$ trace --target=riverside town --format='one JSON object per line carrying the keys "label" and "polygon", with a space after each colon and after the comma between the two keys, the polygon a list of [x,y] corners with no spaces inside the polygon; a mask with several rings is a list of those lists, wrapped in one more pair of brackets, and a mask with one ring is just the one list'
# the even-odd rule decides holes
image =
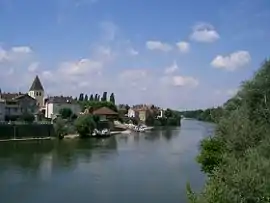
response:
{"label": "riverside town", "polygon": [[107,97],[107,92],[103,93],[101,98],[99,94],[85,94],[81,93],[77,99],[70,96],[52,96],[46,97],[45,90],[38,76],[36,76],[28,92],[24,93],[20,92],[16,93],[0,92],[0,140],[7,139],[51,139],[54,137],[62,138],[91,137],[107,137],[115,134],[128,133],[132,131],[139,132],[143,132],[151,130],[158,126],[180,126],[180,121],[181,117],[179,112],[169,109],[162,109],[154,105],[141,104],[132,106],[125,104],[116,104],[115,96],[113,92]]}
{"label": "riverside town", "polygon": [[0,203],[270,203],[270,10],[270,0],[122,0],[0,0],[0,188]]}

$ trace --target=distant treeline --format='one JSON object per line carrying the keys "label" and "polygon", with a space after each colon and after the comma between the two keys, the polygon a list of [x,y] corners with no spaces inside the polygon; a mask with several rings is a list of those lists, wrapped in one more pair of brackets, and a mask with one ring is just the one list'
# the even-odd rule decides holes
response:
{"label": "distant treeline", "polygon": [[222,107],[218,107],[216,108],[209,108],[204,110],[200,109],[197,110],[183,111],[180,112],[181,115],[187,118],[191,118],[196,119],[201,121],[212,122],[218,122],[221,117],[222,117],[223,113],[223,109]]}

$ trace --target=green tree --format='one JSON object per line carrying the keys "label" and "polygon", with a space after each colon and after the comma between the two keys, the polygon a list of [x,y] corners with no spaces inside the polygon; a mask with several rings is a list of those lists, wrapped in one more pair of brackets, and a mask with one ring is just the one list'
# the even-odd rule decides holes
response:
{"label": "green tree", "polygon": [[168,109],[165,110],[165,117],[169,118],[173,116],[173,111],[172,110],[168,108]]}
{"label": "green tree", "polygon": [[71,109],[69,108],[63,108],[59,110],[59,114],[61,115],[61,118],[66,119],[71,117],[73,113]]}
{"label": "green tree", "polygon": [[22,114],[20,118],[21,120],[26,122],[29,123],[33,123],[35,119],[35,116],[33,114],[26,112]]}
{"label": "green tree", "polygon": [[107,92],[103,92],[103,97],[102,95],[101,101],[107,101]]}
{"label": "green tree", "polygon": [[84,99],[84,94],[82,93],[80,93],[79,97],[79,101],[83,101]]}
{"label": "green tree", "polygon": [[92,95],[91,93],[89,100],[90,101],[94,101],[93,93]]}
{"label": "green tree", "polygon": [[95,94],[94,101],[99,101],[98,98],[98,94]]}
{"label": "green tree", "polygon": [[55,123],[54,124],[54,129],[57,136],[57,137],[61,137],[65,135],[67,132],[65,127],[65,123],[63,119],[59,118],[57,118]]}
{"label": "green tree", "polygon": [[224,104],[223,113],[222,117],[218,122],[215,134],[212,139],[205,140],[201,147],[201,151],[198,160],[201,165],[203,170],[210,176],[204,187],[202,192],[195,195],[189,187],[188,191],[188,195],[191,202],[198,203],[234,203],[269,202],[270,198],[270,174],[269,170],[270,164],[270,158],[269,154],[270,148],[270,140],[269,136],[270,128],[270,92],[269,88],[270,84],[270,61],[266,61],[251,80],[244,82],[241,87],[236,96]]}
{"label": "green tree", "polygon": [[115,98],[114,93],[111,93],[110,98],[110,102],[114,104],[115,104]]}
{"label": "green tree", "polygon": [[90,137],[92,134],[97,125],[94,120],[94,118],[90,115],[82,115],[84,116],[80,116],[76,119],[75,124],[76,129],[80,136],[81,137],[83,138]]}
{"label": "green tree", "polygon": [[85,94],[84,99],[84,101],[88,101],[88,96],[89,95]]}

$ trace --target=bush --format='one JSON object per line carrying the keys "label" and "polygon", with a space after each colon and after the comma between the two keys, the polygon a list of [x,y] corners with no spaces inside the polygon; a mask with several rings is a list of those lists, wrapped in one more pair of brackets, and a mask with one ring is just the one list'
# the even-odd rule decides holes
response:
{"label": "bush", "polygon": [[71,117],[73,113],[71,109],[69,108],[63,108],[59,110],[59,114],[61,115],[61,118],[66,119]]}
{"label": "bush", "polygon": [[35,121],[35,116],[32,114],[28,113],[24,113],[20,116],[20,120],[24,121],[28,123],[33,123],[34,119]]}
{"label": "bush", "polygon": [[67,129],[66,129],[64,120],[60,118],[57,118],[55,123],[54,126],[55,131],[57,136],[60,137],[65,135],[66,133],[67,135]]}
{"label": "bush", "polygon": [[93,131],[96,127],[97,125],[94,119],[91,115],[83,115],[78,117],[75,122],[75,127],[77,131],[82,138],[88,137],[92,135]]}

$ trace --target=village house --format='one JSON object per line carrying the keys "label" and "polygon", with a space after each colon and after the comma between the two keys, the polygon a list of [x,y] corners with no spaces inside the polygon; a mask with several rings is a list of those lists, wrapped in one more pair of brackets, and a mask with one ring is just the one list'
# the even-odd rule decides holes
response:
{"label": "village house", "polygon": [[106,107],[102,107],[98,109],[92,112],[94,113],[91,114],[99,116],[100,118],[100,120],[112,120],[116,118],[117,118],[118,114],[118,113]]}
{"label": "village house", "polygon": [[45,117],[48,118],[53,118],[59,115],[60,110],[66,108],[70,109],[74,115],[79,115],[81,111],[81,108],[79,104],[71,97],[57,96],[53,96],[55,97],[50,97],[46,99],[45,100]]}
{"label": "village house", "polygon": [[3,120],[13,120],[18,118],[25,113],[35,114],[38,110],[37,100],[31,96],[29,95],[31,91],[32,92],[36,93],[40,89],[39,87],[36,91],[36,84],[35,84],[37,79],[35,79],[28,93],[20,93],[22,92],[16,93],[7,93],[3,92],[3,94],[0,90],[0,119]]}
{"label": "village house", "polygon": [[130,108],[128,111],[127,116],[130,118],[134,118],[138,116],[138,111],[134,110],[136,109]]}

